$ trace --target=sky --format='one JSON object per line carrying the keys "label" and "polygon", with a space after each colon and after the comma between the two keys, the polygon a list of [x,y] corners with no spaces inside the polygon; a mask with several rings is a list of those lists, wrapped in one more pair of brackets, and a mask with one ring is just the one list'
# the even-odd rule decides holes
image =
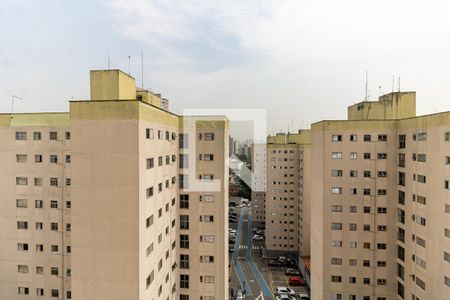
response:
{"label": "sky", "polygon": [[[345,119],[347,106],[365,99],[366,70],[371,100],[376,100],[380,94],[398,90],[398,77],[401,91],[417,91],[417,113],[424,114],[450,110],[450,21],[448,17],[449,1],[385,0],[372,1],[360,0],[114,0],[109,1],[19,0],[3,0],[0,9],[0,112],[11,112],[11,95],[21,96],[24,100],[15,100],[14,112],[57,111],[68,111],[68,101],[89,99],[89,70],[108,68],[108,57],[112,68],[119,68],[131,74],[141,85],[141,50],[144,54],[144,87],[159,93],[170,100],[171,110],[180,114],[186,109],[210,109],[251,108],[267,110],[267,126],[269,133],[292,131],[324,119]],[[239,136],[243,129],[234,133]]]}

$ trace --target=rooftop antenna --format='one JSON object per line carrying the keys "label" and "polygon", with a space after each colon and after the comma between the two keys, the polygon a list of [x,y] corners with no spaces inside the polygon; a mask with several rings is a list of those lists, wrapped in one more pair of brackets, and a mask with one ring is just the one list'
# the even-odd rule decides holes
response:
{"label": "rooftop antenna", "polygon": [[395,82],[394,84],[395,80],[395,75],[393,75],[392,80],[392,93],[394,92],[394,88]]}
{"label": "rooftop antenna", "polygon": [[365,91],[365,101],[368,101],[369,99],[368,84],[368,71],[366,71],[366,76]]}
{"label": "rooftop antenna", "polygon": [[144,57],[143,50],[141,50],[141,86],[143,90],[144,88]]}
{"label": "rooftop antenna", "polygon": [[379,85],[379,96],[383,95],[382,94],[382,87],[383,86]]}
{"label": "rooftop antenna", "polygon": [[398,77],[398,92],[400,92],[400,77]]}
{"label": "rooftop antenna", "polygon": [[130,68],[131,62],[131,58],[132,57],[128,56],[128,75],[130,75]]}
{"label": "rooftop antenna", "polygon": [[11,119],[13,118],[14,108],[14,101],[15,99],[19,100],[23,100],[23,98],[15,95],[12,95],[11,98]]}
{"label": "rooftop antenna", "polygon": [[111,65],[109,53],[107,55],[107,64],[109,70],[111,66]]}

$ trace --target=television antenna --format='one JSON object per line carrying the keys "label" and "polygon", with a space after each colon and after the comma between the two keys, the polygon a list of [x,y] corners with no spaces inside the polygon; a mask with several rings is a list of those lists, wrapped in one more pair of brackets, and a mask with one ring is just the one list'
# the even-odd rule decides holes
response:
{"label": "television antenna", "polygon": [[17,100],[23,100],[23,98],[15,95],[11,95],[11,119],[13,118],[14,108],[14,101]]}

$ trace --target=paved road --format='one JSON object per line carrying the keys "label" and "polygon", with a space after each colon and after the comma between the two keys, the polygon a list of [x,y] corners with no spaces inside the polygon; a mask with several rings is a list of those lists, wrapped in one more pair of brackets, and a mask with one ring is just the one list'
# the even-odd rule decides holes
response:
{"label": "paved road", "polygon": [[265,299],[272,299],[272,295],[267,280],[260,271],[261,265],[259,262],[258,253],[258,249],[261,244],[257,245],[253,244],[252,235],[252,223],[251,208],[245,207],[241,209],[239,220],[237,226],[237,235],[234,253],[232,256],[232,274],[231,287],[236,288],[236,286],[240,285],[241,289],[246,291],[246,299],[252,300],[254,299],[263,300],[258,296],[263,295]]}

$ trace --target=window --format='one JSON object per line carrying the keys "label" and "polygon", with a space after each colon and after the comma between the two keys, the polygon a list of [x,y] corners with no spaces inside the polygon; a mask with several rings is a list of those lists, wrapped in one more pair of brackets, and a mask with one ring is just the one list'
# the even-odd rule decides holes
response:
{"label": "window", "polygon": [[147,158],[146,161],[146,168],[149,169],[154,168],[154,158]]}
{"label": "window", "polygon": [[154,221],[154,216],[152,215],[147,218],[146,219],[146,228],[151,227],[149,226],[153,225]]}
{"label": "window", "polygon": [[34,132],[33,135],[33,139],[36,140],[41,140],[42,136],[41,132]]}
{"label": "window", "polygon": [[51,200],[50,205],[51,208],[58,208],[58,201],[56,200]]}
{"label": "window", "polygon": [[332,142],[342,142],[342,135],[333,135],[331,136]]}
{"label": "window", "polygon": [[57,231],[58,229],[58,223],[56,223],[52,222],[51,225],[51,230],[53,231]]}
{"label": "window", "polygon": [[334,265],[342,265],[342,259],[340,258],[331,258],[331,264]]}
{"label": "window", "polygon": [[342,223],[331,223],[331,229],[334,230],[342,230]]}
{"label": "window", "polygon": [[357,260],[355,259],[349,259],[349,266],[356,266],[357,264]]}
{"label": "window", "polygon": [[399,149],[405,149],[406,147],[406,135],[402,134],[404,135],[399,135]]}
{"label": "window", "polygon": [[205,215],[202,217],[201,215],[200,218],[204,220],[202,221],[208,223],[214,222],[214,216],[212,215]]}
{"label": "window", "polygon": [[71,178],[66,178],[65,183],[66,186],[71,186]]}
{"label": "window", "polygon": [[371,153],[364,153],[364,159],[367,159],[365,160],[370,159],[371,159]]}
{"label": "window", "polygon": [[356,213],[357,211],[357,206],[350,206],[349,208],[349,212],[352,213]]}
{"label": "window", "polygon": [[331,282],[342,282],[342,277],[340,276],[332,275],[331,278]]}
{"label": "window", "polygon": [[189,216],[187,215],[180,215],[180,229],[186,230],[189,229]]}
{"label": "window", "polygon": [[200,282],[213,284],[214,282],[214,276],[200,276]]}
{"label": "window", "polygon": [[163,158],[164,157],[160,156],[158,158],[158,166],[162,166],[163,164]]}
{"label": "window", "polygon": [[214,196],[212,195],[200,195],[200,201],[208,202],[210,203],[214,202]]}
{"label": "window", "polygon": [[165,135],[166,140],[170,140],[170,133],[171,132],[167,131],[166,130]]}
{"label": "window", "polygon": [[446,141],[450,141],[450,132],[446,132],[444,135],[444,140]]}
{"label": "window", "polygon": [[43,208],[43,200],[35,200],[35,208]]}
{"label": "window", "polygon": [[342,205],[332,205],[331,207],[331,211],[334,212],[342,212]]}
{"label": "window", "polygon": [[189,269],[189,255],[184,254],[180,254],[180,269]]}
{"label": "window", "polygon": [[343,173],[343,171],[341,170],[333,169],[332,172],[332,177],[342,177]]}
{"label": "window", "polygon": [[385,134],[379,134],[378,137],[378,141],[387,141],[387,135]]}
{"label": "window", "polygon": [[213,141],[214,139],[214,133],[205,133],[204,136],[204,140],[207,141]]}
{"label": "window", "polygon": [[58,186],[58,178],[50,178],[50,186]]}
{"label": "window", "polygon": [[44,296],[44,289],[42,288],[36,288],[36,295],[39,296]]}
{"label": "window", "polygon": [[426,183],[426,176],[424,175],[419,175],[419,173],[416,177],[417,182],[424,183]]}
{"label": "window", "polygon": [[189,236],[187,235],[180,235],[180,248],[187,249],[189,249]]}
{"label": "window", "polygon": [[387,212],[387,208],[385,207],[377,207],[377,213],[382,214],[386,214]]}
{"label": "window", "polygon": [[51,297],[58,298],[59,298],[59,290],[53,289],[51,291]]}
{"label": "window", "polygon": [[358,171],[356,170],[350,170],[350,175],[349,173],[350,177],[357,177],[358,175]]}
{"label": "window", "polygon": [[188,174],[179,174],[179,188],[183,189],[187,189],[188,187]]}
{"label": "window", "polygon": [[351,134],[350,137],[350,141],[352,142],[356,142],[357,140],[357,135],[355,134]]}
{"label": "window", "polygon": [[184,169],[182,168],[187,168],[189,167],[188,154],[180,154],[179,164],[179,168]]}
{"label": "window", "polygon": [[342,159],[342,152],[333,152],[332,155],[332,159]]}
{"label": "window", "polygon": [[334,194],[342,194],[342,188],[340,187],[332,187],[331,193]]}
{"label": "window", "polygon": [[26,208],[28,207],[27,203],[27,199],[16,199],[16,207],[19,208]]}
{"label": "window", "polygon": [[386,195],[387,195],[387,193],[386,189],[378,189],[377,191],[377,195],[381,196]]}
{"label": "window", "polygon": [[27,140],[27,133],[25,132],[16,132],[15,135],[15,139],[18,140]]}
{"label": "window", "polygon": [[154,130],[150,128],[146,128],[146,139],[154,139]]}
{"label": "window", "polygon": [[188,142],[188,134],[180,134],[179,137],[179,148],[182,149],[187,149],[189,145]]}
{"label": "window", "polygon": [[200,236],[200,242],[210,243],[214,243],[214,235],[203,235],[205,236]]}
{"label": "window", "polygon": [[[214,175],[212,174],[204,174],[203,176],[203,180],[206,181],[213,181],[214,179]],[[200,175],[200,178],[202,178],[202,175]]]}
{"label": "window", "polygon": [[380,250],[385,250],[387,246],[386,245],[385,243],[377,243],[377,249]]}
{"label": "window", "polygon": [[378,171],[377,174],[378,177],[387,177],[387,172],[385,171]]}
{"label": "window", "polygon": [[450,156],[446,156],[445,160],[445,164],[448,165],[450,165]]}
{"label": "window", "polygon": [[355,160],[357,159],[357,152],[351,152],[350,155],[350,159]]}
{"label": "window", "polygon": [[370,278],[363,278],[363,283],[367,285],[370,285]]}
{"label": "window", "polygon": [[420,287],[421,289],[426,290],[426,285],[424,281],[422,280],[417,276],[415,276],[415,279],[416,285]]}
{"label": "window", "polygon": [[59,272],[59,269],[56,267],[51,267],[51,275],[58,276]]}
{"label": "window", "polygon": [[149,198],[154,195],[154,191],[153,187],[149,187],[151,188],[147,188],[146,191],[146,198]]}
{"label": "window", "polygon": [[29,288],[27,287],[18,287],[18,294],[21,295],[28,295],[29,293]]}
{"label": "window", "polygon": [[387,159],[387,153],[378,153],[377,155],[378,159]]}
{"label": "window", "polygon": [[28,273],[29,271],[29,267],[26,265],[18,265],[18,272],[21,273]]}
{"label": "window", "polygon": [[166,162],[166,165],[169,165],[170,163],[170,156],[168,155],[167,154],[165,158]]}
{"label": "window", "polygon": [[204,255],[205,256],[200,256],[200,262],[203,263],[214,263],[214,256]]}
{"label": "window", "polygon": [[16,185],[27,185],[28,183],[28,178],[26,177],[16,177]]}
{"label": "window", "polygon": [[146,256],[148,256],[153,252],[154,248],[154,243],[152,242],[146,249]]}
{"label": "window", "polygon": [[331,247],[335,247],[340,248],[342,247],[342,241],[338,240],[335,240],[331,242]]}
{"label": "window", "polygon": [[180,208],[183,209],[189,209],[189,195],[187,194],[181,194],[180,197]]}
{"label": "window", "polygon": [[181,274],[180,275],[180,288],[184,288],[188,289],[189,287],[189,275]]}
{"label": "window", "polygon": [[[59,251],[58,247],[59,249],[58,245],[51,245],[50,250],[51,248],[51,252],[58,252]],[[41,246],[43,246],[42,244]]]}
{"label": "window", "polygon": [[34,185],[37,186],[42,186],[43,182],[42,184],[42,178],[38,177],[35,177],[34,180]]}
{"label": "window", "polygon": [[27,161],[27,155],[25,154],[16,154],[16,162],[19,163],[26,163]]}
{"label": "window", "polygon": [[369,134],[365,134],[363,137],[364,142],[370,142],[371,140],[371,135]]}
{"label": "window", "polygon": [[404,172],[399,172],[398,175],[398,185],[403,186],[405,186],[406,181],[406,177]]}
{"label": "window", "polygon": [[450,189],[450,181],[449,180],[445,180],[444,183],[444,188],[446,189]]}
{"label": "window", "polygon": [[[206,161],[213,161],[214,159],[214,155],[212,154],[204,154],[203,156],[203,160]],[[201,161],[201,158],[200,159]]]}
{"label": "window", "polygon": [[43,162],[42,157],[42,155],[35,155],[35,163],[42,163]]}
{"label": "window", "polygon": [[57,155],[50,155],[50,163],[58,163],[58,159]]}
{"label": "window", "polygon": [[50,132],[49,135],[49,139],[52,140],[57,140],[57,132]]}
{"label": "window", "polygon": [[146,280],[146,288],[148,289],[151,284],[154,280],[154,271],[153,269],[147,277]]}
{"label": "window", "polygon": [[353,223],[350,223],[349,226],[349,231],[356,231],[357,229],[357,224]]}
{"label": "window", "polygon": [[17,229],[27,230],[28,228],[28,222],[26,221],[17,221]]}

